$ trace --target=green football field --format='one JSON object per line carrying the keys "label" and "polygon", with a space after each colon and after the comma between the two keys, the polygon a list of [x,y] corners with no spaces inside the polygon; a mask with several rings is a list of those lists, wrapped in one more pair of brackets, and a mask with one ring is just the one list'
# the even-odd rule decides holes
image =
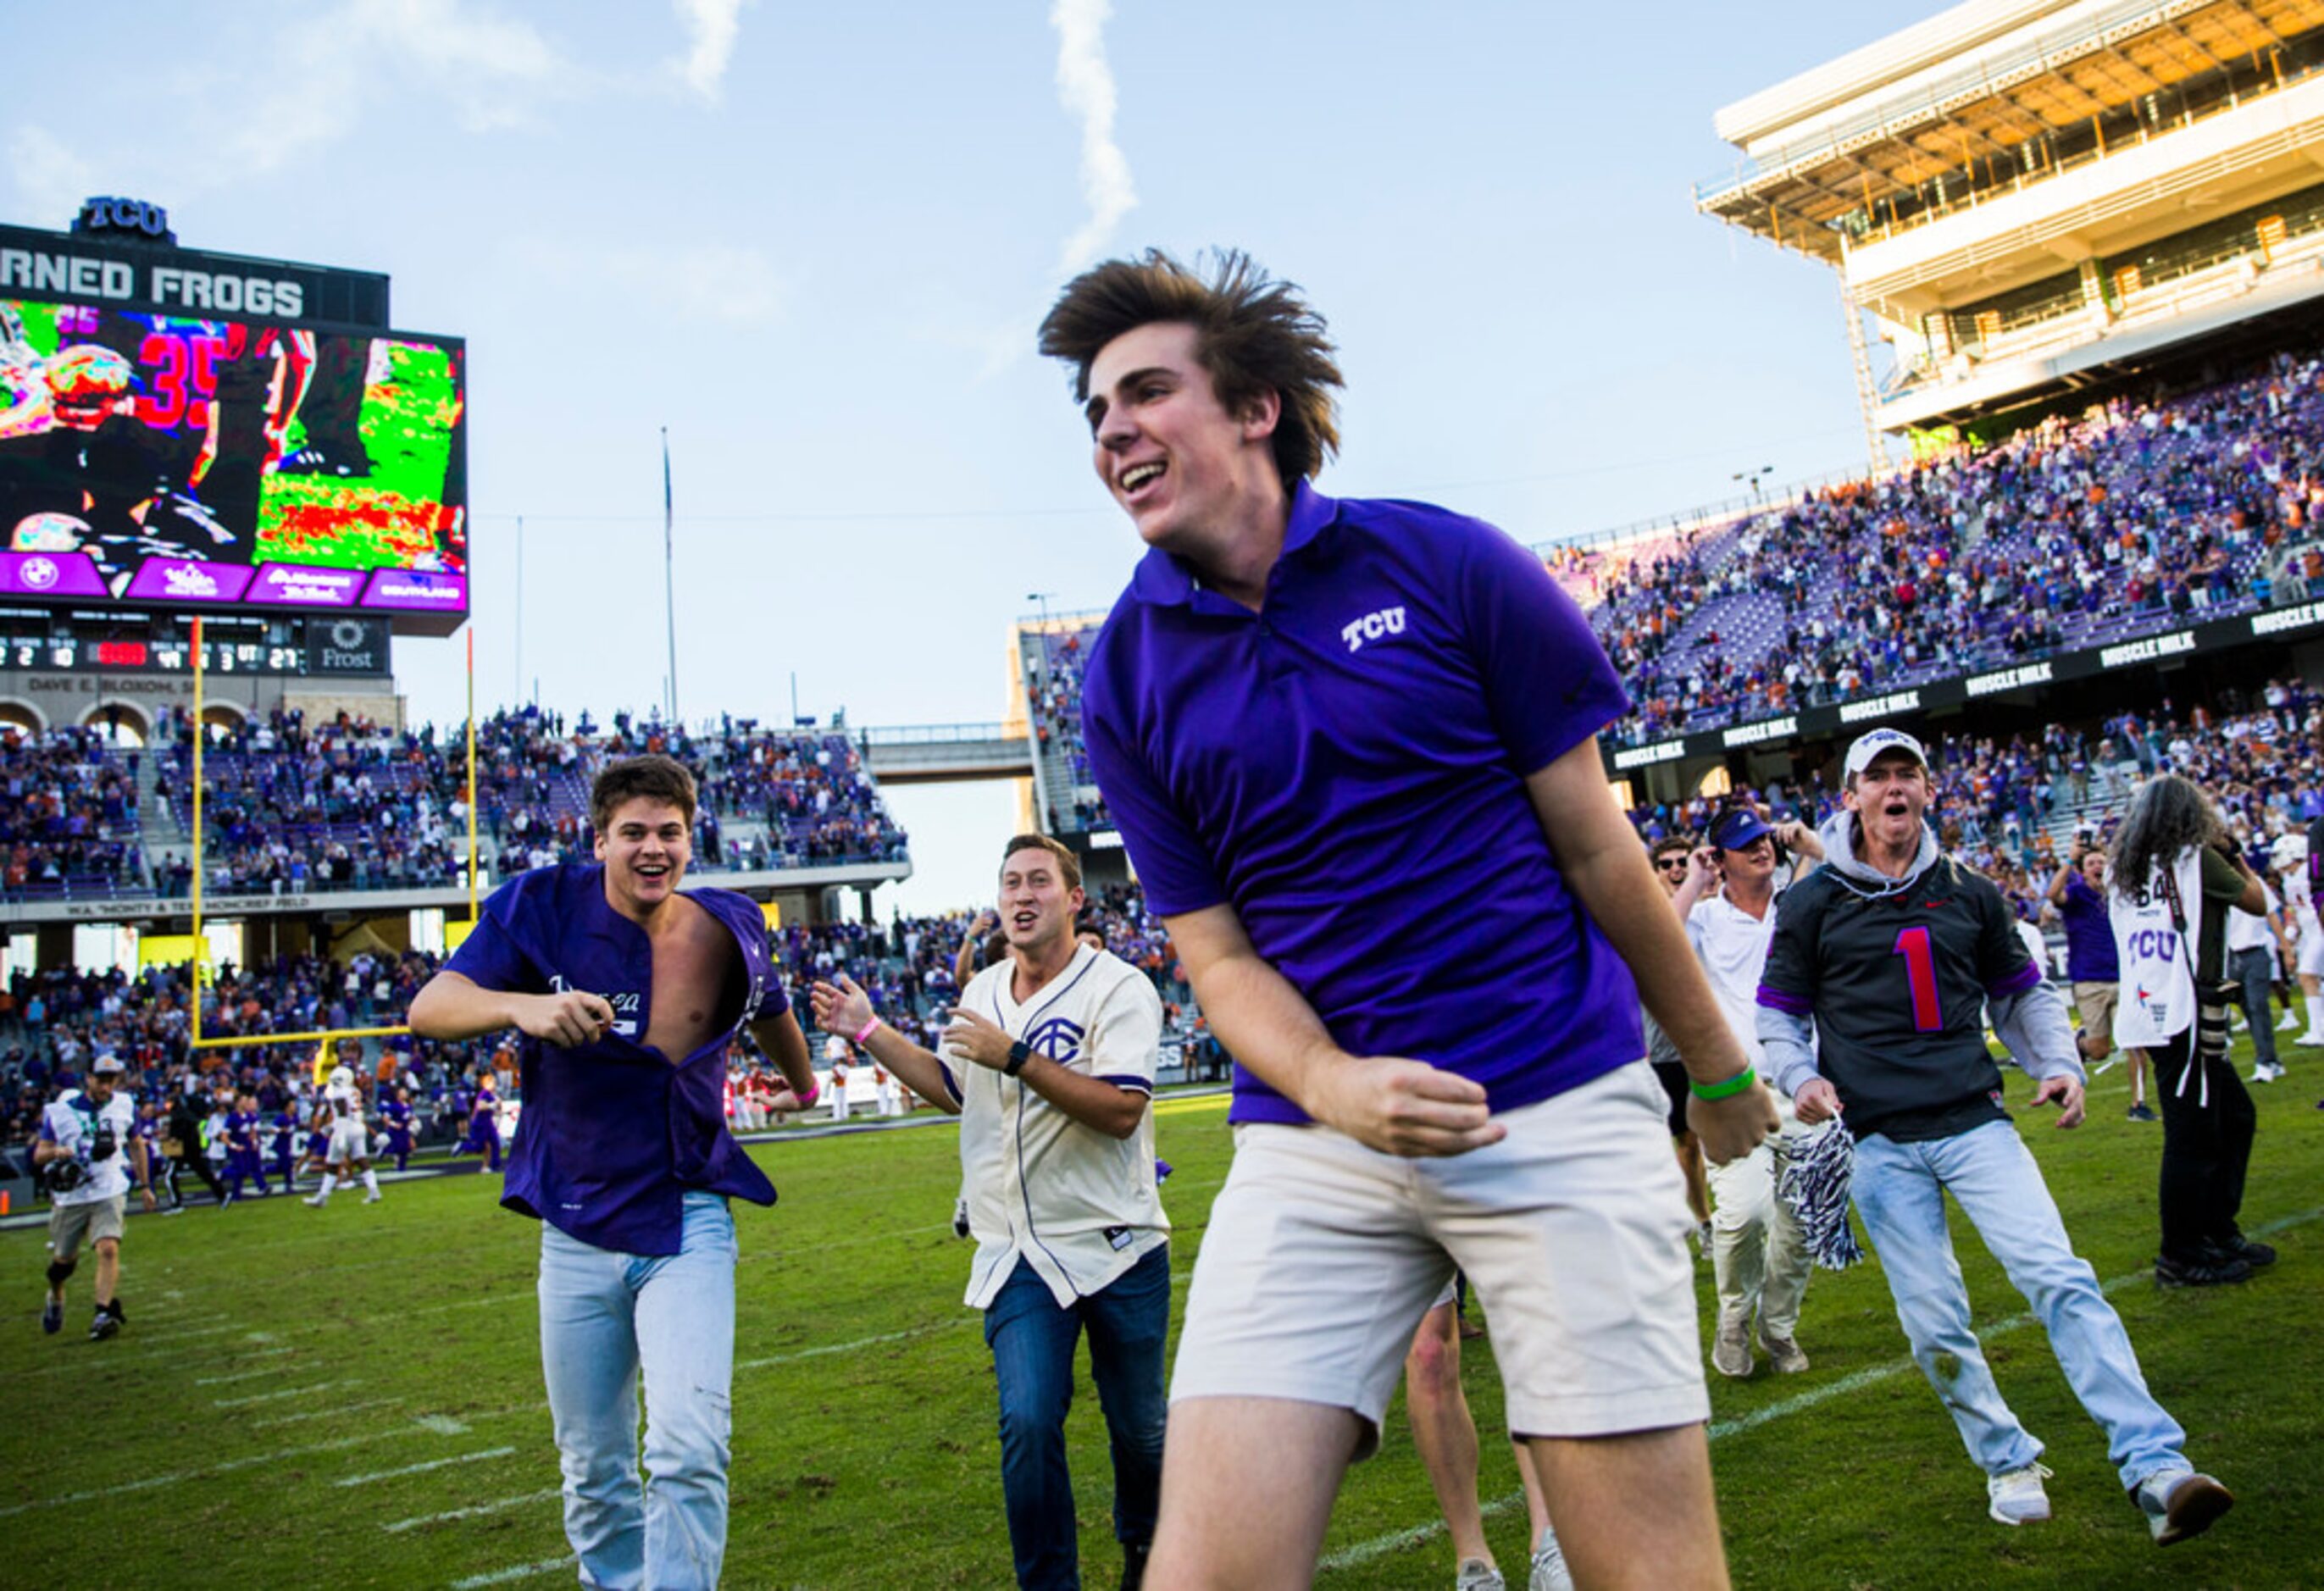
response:
{"label": "green football field", "polygon": [[[42,1239],[34,1229],[0,1233],[1,1399],[0,1532],[12,1584],[272,1587],[571,1584],[537,1357],[532,1278],[537,1228],[495,1208],[496,1179],[462,1175],[392,1184],[377,1207],[343,1193],[323,1212],[277,1199],[130,1224],[123,1293],[131,1324],[113,1343],[87,1344],[87,1263],[62,1336],[38,1330]],[[2015,1531],[1987,1522],[1983,1485],[1932,1393],[1910,1366],[1877,1268],[1817,1276],[1799,1332],[1814,1366],[1801,1376],[1712,1382],[1712,1450],[1735,1579],[1756,1586],[2273,1586],[2324,1584],[2324,1052],[2286,1050],[2292,1078],[2256,1091],[2262,1115],[2245,1224],[2279,1244],[2282,1262],[2246,1287],[2163,1293],[2150,1279],[2158,1128],[2126,1123],[2124,1074],[2099,1079],[2086,1127],[2062,1134],[2029,1111],[2021,1121],[2078,1241],[2127,1321],[2151,1384],[2190,1431],[2190,1456],[2236,1490],[2239,1506],[2206,1538],[2163,1552],[2153,1547],[2020,1298],[1956,1223],[1978,1321],[2005,1393],[2049,1448],[2054,1522]],[[970,1251],[948,1229],[957,1177],[954,1131],[945,1126],[774,1143],[755,1150],[784,1194],[773,1212],[742,1208],[730,1586],[985,1587],[1010,1584],[990,1371],[975,1316],[958,1304]],[[1453,1566],[1399,1406],[1378,1457],[1352,1471],[1333,1519],[1322,1586],[1446,1586]],[[1165,1100],[1158,1125],[1181,1289],[1230,1155],[1221,1099]],[[1102,1425],[1085,1382],[1070,1422],[1087,1584],[1111,1586],[1117,1573]],[[1483,1486],[1495,1547],[1521,1586],[1526,1530],[1507,1448],[1488,1439]],[[1494,1431],[1501,1404],[1488,1338],[1470,1344],[1465,1382],[1480,1429]],[[1709,1330],[1709,1266],[1699,1267]]]}

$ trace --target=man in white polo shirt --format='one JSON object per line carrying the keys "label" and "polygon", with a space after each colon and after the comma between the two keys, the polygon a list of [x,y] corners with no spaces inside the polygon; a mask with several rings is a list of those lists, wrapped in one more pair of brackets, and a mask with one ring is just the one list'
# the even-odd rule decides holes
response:
{"label": "man in white polo shirt", "polygon": [[[1751,1154],[1711,1168],[1712,1254],[1720,1311],[1711,1357],[1714,1369],[1732,1378],[1748,1377],[1755,1366],[1751,1333],[1756,1314],[1758,1340],[1778,1374],[1804,1372],[1810,1362],[1796,1342],[1794,1330],[1812,1264],[1797,1217],[1776,1191],[1792,1145],[1804,1136],[1791,1106],[1778,1096],[1779,1127]],[[1776,922],[1779,872],[1786,871],[1779,845],[1794,852],[1803,870],[1824,854],[1813,832],[1797,822],[1772,827],[1755,808],[1737,805],[1715,817],[1675,898],[1692,943],[1730,1025],[1757,1069],[1763,1062],[1757,1033],[1757,993]]]}
{"label": "man in white polo shirt", "polygon": [[1003,1486],[1018,1579],[1022,1587],[1079,1586],[1077,1534],[1064,1436],[1077,1338],[1085,1329],[1115,1467],[1115,1532],[1124,1550],[1123,1587],[1139,1585],[1157,1517],[1165,1421],[1164,1355],[1170,1292],[1167,1225],[1157,1197],[1150,1099],[1158,1053],[1162,1007],[1150,981],[1125,961],[1076,941],[1073,925],[1084,900],[1078,864],[1069,849],[1045,835],[1021,835],[1008,842],[1000,876],[1001,925],[1010,953],[976,975],[962,993],[936,1056],[879,1021],[866,994],[846,976],[812,989],[817,1024],[857,1044],[917,1093],[963,1117],[960,1142],[970,1231],[978,1245],[964,1302],[983,1311],[999,1389]]}

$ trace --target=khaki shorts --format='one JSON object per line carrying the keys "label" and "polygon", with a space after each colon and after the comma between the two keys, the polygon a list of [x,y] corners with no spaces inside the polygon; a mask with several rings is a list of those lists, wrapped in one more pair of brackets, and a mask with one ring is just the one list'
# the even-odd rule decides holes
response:
{"label": "khaki shorts", "polygon": [[1508,1134],[1500,1143],[1452,1158],[1405,1159],[1368,1149],[1330,1127],[1251,1123],[1237,1127],[1233,1168],[1213,1209],[1194,1272],[1170,1397],[1281,1397],[1350,1409],[1367,1424],[1358,1456],[1369,1456],[1418,1321],[1460,1267],[1485,1307],[1505,1384],[1507,1423],[1516,1436],[1591,1437],[1694,1424],[1709,1419],[1682,1175],[1669,1148],[1665,1091],[1643,1059],[1550,1099],[1500,1115]]}
{"label": "khaki shorts", "polygon": [[2104,1037],[2111,1048],[2115,1016],[2118,1003],[2119,983],[2100,980],[2097,981],[2078,981],[2072,984],[2072,992],[2081,1020],[2081,1033]]}
{"label": "khaki shorts", "polygon": [[75,1261],[85,1240],[120,1239],[124,1230],[125,1194],[112,1198],[52,1207],[49,1223],[49,1246],[59,1262]]}

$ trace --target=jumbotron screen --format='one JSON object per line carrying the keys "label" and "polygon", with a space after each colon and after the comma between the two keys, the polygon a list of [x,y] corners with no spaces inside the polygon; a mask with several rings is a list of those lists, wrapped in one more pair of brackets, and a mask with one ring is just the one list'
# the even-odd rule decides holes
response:
{"label": "jumbotron screen", "polygon": [[148,312],[109,304],[0,299],[0,598],[143,605],[372,610],[458,617],[467,607],[464,346],[458,340]]}

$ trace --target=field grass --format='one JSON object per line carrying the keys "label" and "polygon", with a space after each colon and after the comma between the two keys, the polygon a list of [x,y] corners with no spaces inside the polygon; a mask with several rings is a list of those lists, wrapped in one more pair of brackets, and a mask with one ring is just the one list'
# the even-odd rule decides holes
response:
{"label": "field grass", "polygon": [[[532,1278],[537,1228],[494,1207],[497,1179],[465,1176],[395,1184],[370,1209],[344,1194],[319,1213],[282,1200],[132,1222],[124,1254],[128,1329],[111,1344],[87,1345],[88,1266],[76,1281],[66,1335],[44,1338],[34,1321],[43,1256],[37,1231],[0,1233],[0,1276],[14,1278],[0,1325],[0,1427],[11,1439],[0,1488],[8,1583],[276,1587],[570,1584],[537,1356]],[[2265,1586],[2324,1584],[2324,1485],[2318,1475],[2324,1291],[2324,1054],[2287,1050],[2293,1076],[2264,1090],[2245,1221],[2280,1245],[2282,1264],[2245,1288],[2163,1293],[2150,1281],[2158,1127],[2126,1123],[2123,1073],[2100,1079],[2085,1129],[2056,1133],[2046,1112],[2020,1120],[2077,1237],[2126,1320],[2153,1387],[2190,1431],[2190,1455],[2237,1491],[2239,1507],[2207,1538],[2164,1553],[2153,1548],[2022,1301],[1963,1230],[1960,1255],[1997,1377],[2028,1427],[2050,1443],[2054,1522],[2014,1531],[1987,1521],[1983,1486],[1936,1400],[1910,1366],[1877,1269],[1818,1275],[1800,1331],[1814,1366],[1802,1376],[1712,1382],[1714,1460],[1735,1579],[1753,1586]],[[756,1151],[784,1194],[775,1211],[742,1209],[730,1586],[1001,1587],[1010,1582],[989,1362],[973,1314],[958,1304],[969,1253],[948,1231],[957,1173],[951,1127],[774,1143]],[[1452,1558],[1399,1408],[1377,1458],[1351,1472],[1333,1521],[1322,1586],[1449,1586]],[[1230,1154],[1220,1099],[1180,1099],[1158,1108],[1182,1289]],[[1085,1382],[1070,1422],[1087,1583],[1111,1586],[1117,1572],[1102,1427]],[[1494,1544],[1521,1585],[1525,1528],[1507,1448],[1488,1440],[1484,1485]],[[1464,1377],[1480,1430],[1496,1430],[1501,1400],[1488,1339],[1471,1344]]]}

